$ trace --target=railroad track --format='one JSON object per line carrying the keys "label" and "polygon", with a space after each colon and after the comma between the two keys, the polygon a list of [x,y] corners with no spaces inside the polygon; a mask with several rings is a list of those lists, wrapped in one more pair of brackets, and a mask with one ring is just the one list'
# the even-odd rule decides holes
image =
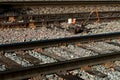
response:
{"label": "railroad track", "polygon": [[[109,74],[103,72],[98,70],[92,69],[94,66],[99,65],[111,70],[118,71],[120,72],[119,67],[120,69],[119,62],[117,66],[115,65],[114,61],[119,60],[120,55],[118,54],[120,53],[119,48],[116,49],[116,46],[120,47],[120,43],[113,42],[111,41],[115,39],[119,40],[120,36],[119,38],[120,33],[118,32],[114,32],[116,33],[110,33],[93,35],[79,36],[75,37],[71,37],[56,39],[45,40],[30,42],[17,43],[0,45],[0,79],[5,80],[29,80],[27,79],[34,80],[40,80],[43,78],[47,78],[47,74],[48,75],[52,74],[55,77],[62,78],[68,80],[72,79],[83,80],[88,80],[78,74],[81,74],[81,70],[84,70],[87,74],[93,75],[99,77],[97,80],[100,78],[105,78],[109,76]],[[0,15],[0,19],[1,21],[0,26],[3,27],[8,27],[23,26],[27,27],[28,26],[32,28],[38,26],[51,23],[56,24],[56,23],[65,22],[70,18],[74,19],[74,18],[80,23],[89,17],[90,17],[90,20],[97,20],[98,18],[102,20],[109,20],[113,19],[115,20],[120,18],[120,11],[108,11],[106,12],[95,12],[95,14],[89,15],[90,13],[89,12],[77,13],[54,14],[38,15],[26,15],[28,14],[22,15],[14,15],[16,14],[10,15]],[[110,1],[106,3],[106,1],[99,1],[101,2],[93,1],[71,1],[64,1],[64,4],[60,0],[59,4],[57,1],[38,2],[37,1],[19,2],[14,2],[8,1],[10,2],[0,2],[1,6],[11,5],[15,7],[22,5],[31,6],[42,5],[68,5],[75,4],[77,5],[82,4],[86,5],[101,4],[99,5],[105,4],[114,4],[116,5],[120,3],[120,1],[115,1],[117,2]],[[100,44],[104,44],[103,43],[109,45],[107,44],[112,45],[113,48],[107,48],[109,47],[104,45],[100,46]],[[101,48],[105,48],[101,50],[97,49],[96,49],[96,45]],[[78,71],[80,72],[75,73],[74,74],[74,70]],[[77,53],[77,50],[78,52],[80,48],[81,52]],[[71,48],[74,46],[76,48]],[[102,43],[98,43],[98,42],[102,42]],[[95,43],[94,45],[92,44]],[[85,52],[83,51],[86,50]]]}
{"label": "railroad track", "polygon": [[[40,41],[43,42],[38,44],[40,45],[35,45],[39,43],[35,42],[34,42],[30,44],[28,43],[8,44],[2,45],[0,47],[1,53],[0,64],[5,64],[5,67],[7,67],[7,70],[3,71],[0,72],[0,79],[5,80],[11,80],[26,79],[37,76],[38,73],[44,76],[44,75],[58,72],[58,76],[61,77],[65,78],[65,76],[71,77],[68,75],[59,74],[59,72],[63,71],[63,69],[67,71],[75,69],[82,67],[84,70],[84,66],[91,65],[99,64],[102,63],[110,61],[114,61],[119,60],[120,54],[119,56],[119,51],[116,51],[116,50],[110,54],[101,54],[104,52],[99,53],[100,55],[88,57],[74,59],[70,59],[70,60],[66,58],[56,55],[50,52],[42,51],[41,46],[44,48],[46,47],[51,47],[52,42],[50,45],[48,42],[49,42],[52,40],[48,41],[50,40],[46,41]],[[73,41],[71,38],[65,39],[64,40],[69,43],[72,43],[78,41],[77,46],[82,48],[84,48],[80,46],[85,46],[83,47],[90,50],[92,49],[81,44],[83,38],[85,42],[88,41],[87,43],[90,43],[94,41],[97,42],[101,41],[105,41],[109,42],[106,44],[112,44],[109,41],[112,39],[119,39],[119,32],[116,33],[102,34],[97,35],[93,35],[86,37],[87,36],[82,36],[81,39],[79,37],[78,40],[74,37]],[[55,41],[57,39],[54,40],[54,44],[54,45],[57,44],[66,45],[61,43],[61,42],[59,39],[59,41]],[[47,58],[44,56],[46,56],[49,57],[47,64],[43,64],[43,61]],[[91,71],[93,72],[87,71],[92,74],[95,74],[95,72]],[[68,55],[73,54],[71,52],[67,50],[67,51],[70,54]],[[35,50],[31,52],[28,51],[32,49],[33,49]],[[20,44],[25,44],[21,46],[23,47],[19,47],[22,45]],[[65,51],[66,51],[66,49],[61,49]],[[94,53],[98,53],[97,49],[96,52]],[[80,55],[74,54],[77,56],[79,56]],[[38,56],[41,55],[43,57]],[[58,42],[60,41],[60,44]],[[117,45],[115,46],[120,46],[118,45]],[[39,52],[41,54],[38,54]],[[45,57],[45,59],[42,58]],[[87,40],[89,39],[90,41]],[[43,43],[45,42],[46,44]],[[21,50],[23,49],[24,51]],[[27,52],[25,51],[28,50]],[[53,62],[48,62],[51,61]],[[10,63],[12,64],[7,64]],[[57,66],[60,65],[62,66]],[[49,46],[47,45],[49,44]],[[33,48],[37,48],[35,49]],[[38,53],[36,53],[37,51]],[[16,68],[17,66],[17,70]],[[32,70],[32,74],[31,72]],[[14,74],[14,78],[13,76]],[[92,37],[94,38],[91,38]],[[71,42],[68,42],[69,41]],[[26,45],[28,46],[25,46]],[[29,46],[30,45],[32,46]],[[44,47],[43,46],[44,44]]]}
{"label": "railroad track", "polygon": [[[33,15],[27,15],[29,14],[21,15],[13,15],[15,14],[11,15],[4,15],[4,14],[0,16],[1,20],[0,26],[2,27],[3,25],[3,27],[8,26],[6,27],[10,26],[8,27],[17,26],[22,26],[20,25],[25,26],[31,26],[32,23],[32,26],[40,26],[42,24],[47,24],[53,22],[51,23],[55,22],[53,23],[58,22],[56,23],[63,22],[69,21],[68,20],[69,18],[73,18],[71,19],[75,18],[77,22],[78,21],[80,24],[81,22],[79,21],[83,21],[86,20],[89,16],[90,18],[88,19],[93,20],[97,20],[98,18],[102,20],[119,19],[120,17],[120,11],[106,11],[104,12],[98,12],[98,14],[97,12],[98,16],[96,16],[96,11],[94,14],[90,15],[90,12],[73,13],[55,14],[49,14]],[[12,16],[12,22],[10,18],[10,21],[8,20],[3,20],[10,17],[11,18]]]}
{"label": "railroad track", "polygon": [[20,5],[18,6],[25,5],[29,6],[34,5],[41,5],[39,4],[46,5],[52,5],[50,4],[55,5],[62,4],[60,5],[67,4],[72,4],[70,5],[77,4],[116,4],[120,3],[120,1],[118,0],[113,1],[111,0],[106,0],[108,1],[104,0],[99,1],[97,0],[88,1],[90,0],[83,1],[83,0],[69,1],[70,0],[63,1],[57,0],[59,1],[48,1],[50,0],[44,1],[28,1],[30,0],[26,1],[7,1],[7,2],[3,0],[0,2],[0,4],[6,5],[10,4],[8,5],[13,5],[17,6]]}
{"label": "railroad track", "polygon": [[[0,78],[3,80],[12,80],[25,79],[29,79],[29,78],[37,76],[39,74],[40,74],[39,76],[41,77],[48,74],[52,74],[54,73],[58,75],[58,76],[63,78],[66,79],[68,78],[66,77],[67,75],[69,79],[71,77],[67,73],[65,76],[64,72],[64,70],[66,74],[68,71],[68,73],[72,70],[81,68],[83,71],[83,69],[87,72],[93,75],[98,75],[96,76],[103,77],[103,79],[106,75],[102,73],[100,74],[99,74],[100,72],[99,71],[91,70],[91,67],[86,68],[87,65],[91,66],[99,64],[99,65],[103,65],[108,68],[109,67],[109,68],[113,67],[113,68],[118,70],[119,66],[114,66],[112,62],[110,61],[113,61],[120,60],[119,57],[120,57],[119,52],[112,52],[107,54],[103,54],[95,56],[80,58],[68,60],[65,59],[65,61],[60,61],[64,59],[60,58],[59,59],[54,55],[51,56],[51,58],[56,57],[58,62],[54,62],[45,64],[40,64],[40,65],[38,64],[42,62],[38,59],[27,54],[27,53],[24,55],[20,55],[25,53],[22,52],[18,53],[16,51],[16,56],[17,56],[29,61],[30,63],[34,63],[35,65],[33,66],[29,65],[26,67],[21,67],[24,65],[20,65],[17,63],[15,64],[14,60],[11,60],[10,57],[5,57],[2,55],[1,59],[4,60],[6,61],[2,62],[5,64],[5,62],[7,63],[11,62],[11,64],[6,64],[6,67],[9,68],[5,71],[1,71],[0,74]],[[6,53],[7,56],[7,54],[9,55],[10,53]],[[75,79],[75,75],[70,75],[73,76],[74,76]],[[62,74],[59,73],[63,72],[62,73]],[[49,55],[51,54],[46,54]],[[42,54],[44,54],[43,52]],[[106,66],[107,64],[108,66]],[[14,78],[13,76],[14,74]],[[1,63],[1,60],[0,61]],[[10,62],[7,62],[8,61]],[[35,61],[37,62],[34,62]],[[18,66],[15,66],[16,65]]]}

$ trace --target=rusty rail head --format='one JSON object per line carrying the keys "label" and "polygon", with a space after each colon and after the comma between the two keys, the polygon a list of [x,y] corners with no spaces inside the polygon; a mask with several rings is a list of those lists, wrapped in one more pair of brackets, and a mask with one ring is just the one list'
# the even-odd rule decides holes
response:
{"label": "rusty rail head", "polygon": [[65,44],[68,43],[74,43],[78,42],[82,43],[97,42],[103,41],[107,40],[118,39],[120,38],[120,32],[114,32],[112,33],[108,33],[100,34],[90,35],[80,36],[70,37],[55,39],[43,40],[28,42],[22,42],[18,43],[6,44],[0,45],[0,51],[9,51],[22,50],[31,49],[39,47],[43,48],[44,47],[58,46],[60,43],[61,45],[65,43]]}
{"label": "rusty rail head", "polygon": [[120,60],[120,52],[113,52],[111,53],[98,55],[96,56],[86,57],[75,59],[70,60],[66,61],[51,63],[41,65],[37,65],[29,67],[19,68],[20,69],[11,70],[0,72],[0,79],[5,80],[13,80],[24,79],[28,78],[33,77],[39,74],[44,75],[58,72],[68,70],[78,69],[78,68],[88,65],[93,65],[102,63],[110,61]]}

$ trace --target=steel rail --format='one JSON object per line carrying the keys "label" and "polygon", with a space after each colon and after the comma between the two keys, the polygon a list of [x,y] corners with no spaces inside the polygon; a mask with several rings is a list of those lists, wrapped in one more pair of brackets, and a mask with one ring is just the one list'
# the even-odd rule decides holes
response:
{"label": "steel rail", "polygon": [[[41,21],[43,20],[36,21],[38,20],[32,21],[35,25],[36,26],[40,26],[43,22],[43,24],[46,23],[46,24],[50,23],[59,22],[57,23],[61,22],[65,22],[69,19],[48,19],[50,20]],[[32,23],[28,20],[24,21],[26,22],[18,22],[8,23],[4,23],[0,22],[0,26],[13,26],[24,25],[29,25],[27,24]],[[115,16],[117,17],[100,17],[100,21],[102,21],[105,20],[103,21],[108,20],[119,20],[120,18],[120,16]],[[75,21],[84,21],[86,19],[84,18],[76,18],[77,20]],[[88,19],[91,21],[99,19],[95,17],[93,18]],[[36,25],[37,24],[39,25]],[[4,27],[4,28],[5,28],[6,27]],[[9,27],[9,28],[10,28],[11,27]]]}
{"label": "steel rail", "polygon": [[116,1],[111,0],[107,1],[109,0],[105,0],[97,1],[99,0],[89,1],[79,1],[81,0],[77,1],[79,0],[71,1],[67,0],[69,1],[1,1],[0,4],[5,5],[9,5],[22,6],[20,5],[24,6],[28,6],[39,5],[65,5],[70,4],[68,5],[79,4],[119,4],[120,2],[119,0],[114,0]]}
{"label": "steel rail", "polygon": [[61,38],[55,39],[41,40],[29,42],[24,42],[16,43],[8,44],[4,44],[0,45],[0,51],[9,51],[20,50],[24,49],[23,50],[36,48],[41,47],[41,48],[46,47],[56,46],[63,45],[69,43],[77,43],[75,42],[82,43],[97,42],[102,41],[115,39],[119,39],[120,37],[120,32],[114,32],[112,33],[97,34],[93,35],[77,36],[71,37]]}
{"label": "steel rail", "polygon": [[113,52],[111,53],[98,55],[96,56],[86,57],[75,59],[70,60],[66,61],[58,62],[50,63],[41,65],[37,65],[28,67],[21,68],[12,70],[1,71],[0,74],[0,79],[5,80],[16,80],[29,78],[37,76],[39,74],[43,75],[55,73],[62,71],[64,71],[78,69],[81,67],[88,65],[94,65],[107,62],[110,61],[120,60],[120,52]]}
{"label": "steel rail", "polygon": [[[54,18],[58,17],[56,18],[63,17],[61,18],[66,17],[71,17],[75,18],[77,14],[77,18],[79,15],[79,17],[86,16],[86,17],[91,13],[89,12],[81,12],[79,13],[60,13],[56,14],[58,13],[54,14],[17,14],[9,15],[5,15],[1,14],[0,17],[1,18],[12,16],[19,17],[19,16],[24,17],[28,16],[33,17],[44,18],[42,19],[47,18]],[[116,13],[120,13],[120,11],[98,11],[99,15],[104,14],[106,15],[107,14],[113,13],[112,14]]]}
{"label": "steel rail", "polygon": [[[40,26],[43,23],[43,24],[45,23],[48,24],[48,23],[54,23],[54,22],[58,22],[59,23],[59,22],[66,22],[68,19],[51,19],[51,20],[46,20],[46,21],[39,20],[39,21],[32,21],[35,24],[35,26],[37,26],[37,27]],[[2,22],[0,22],[0,26],[18,26],[18,25],[28,25],[29,23],[31,23],[29,20],[26,20],[25,22],[2,23]],[[117,17],[100,17],[100,21],[103,21],[103,20],[105,21],[106,20],[108,21],[108,20],[119,20],[120,19],[120,16],[117,16]],[[84,21],[85,20],[85,18],[77,18],[77,20],[76,21]],[[94,18],[91,18],[89,19],[91,21],[97,20],[98,18],[94,17]],[[38,24],[36,25],[36,24]],[[9,28],[11,28],[9,27]],[[26,26],[27,27],[27,26]],[[5,27],[4,27],[5,28]]]}
{"label": "steel rail", "polygon": [[[10,16],[14,16],[16,19],[16,21],[14,22],[8,22],[10,23],[6,22],[0,22],[0,26],[7,26],[22,25],[29,24],[31,22],[35,23],[33,24],[40,23],[38,24],[42,23],[57,22],[62,22],[66,21],[70,18],[76,18],[77,21],[82,21],[86,19],[87,19],[88,15],[89,17],[90,12],[82,12],[80,13],[71,13],[57,14],[41,14],[31,15],[27,14],[21,15],[0,15],[0,18],[5,18]],[[98,12],[99,14],[99,18],[103,20],[106,19],[120,19],[120,11],[106,11],[102,12]],[[96,15],[94,15],[92,14],[90,18],[90,20],[94,20],[97,19]],[[17,17],[22,17],[22,19],[23,17],[22,22],[17,21]],[[27,17],[27,21],[26,19]]]}

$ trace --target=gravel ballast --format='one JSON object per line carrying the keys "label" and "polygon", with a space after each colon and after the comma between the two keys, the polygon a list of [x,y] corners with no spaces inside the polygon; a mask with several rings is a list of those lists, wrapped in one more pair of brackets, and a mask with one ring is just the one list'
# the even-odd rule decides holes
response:
{"label": "gravel ballast", "polygon": [[[50,39],[57,38],[61,38],[75,36],[87,35],[98,34],[103,33],[114,32],[118,32],[120,31],[119,24],[120,26],[120,22],[119,20],[117,21],[106,22],[98,23],[93,23],[86,26],[88,28],[94,28],[96,29],[91,29],[91,31],[87,33],[85,33],[85,32],[74,35],[74,34],[68,31],[61,29],[57,28],[49,29],[44,26],[45,27],[37,27],[36,29],[24,28],[14,28],[0,29],[0,44],[14,43],[19,42],[33,41],[38,40]],[[62,24],[62,26],[66,26],[67,22],[66,24]]]}
{"label": "gravel ballast", "polygon": [[120,5],[116,4],[112,5],[108,4],[110,5],[97,5],[99,4],[92,6],[94,5],[49,5],[45,6],[47,5],[36,6],[32,6],[31,8],[28,6],[31,10],[30,10],[26,13],[31,14],[52,14],[67,13],[73,13],[86,12],[90,12],[95,10],[102,11],[120,11]]}

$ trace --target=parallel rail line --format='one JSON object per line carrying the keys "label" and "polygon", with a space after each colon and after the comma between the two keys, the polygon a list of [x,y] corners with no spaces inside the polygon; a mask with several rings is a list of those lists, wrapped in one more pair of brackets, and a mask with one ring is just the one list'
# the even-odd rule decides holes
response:
{"label": "parallel rail line", "polygon": [[79,1],[77,0],[73,1],[69,1],[65,0],[67,1],[1,1],[0,4],[5,5],[12,5],[19,6],[23,5],[27,6],[40,5],[59,5],[57,4],[61,5],[65,5],[70,4],[68,5],[79,4],[119,4],[120,2],[119,0],[114,0],[116,1],[108,0],[110,1],[106,0],[97,1],[99,0],[87,1]]}
{"label": "parallel rail line", "polygon": [[31,49],[39,47],[41,48],[46,47],[56,46],[63,45],[70,43],[88,43],[93,42],[106,41],[114,39],[120,39],[120,32],[114,32],[112,33],[97,34],[93,35],[77,36],[72,37],[60,38],[56,39],[42,40],[35,41],[29,42],[24,42],[16,43],[8,44],[4,44],[0,45],[0,51],[11,51],[18,50]]}
{"label": "parallel rail line", "polygon": [[24,79],[28,79],[35,76],[39,74],[41,74],[41,76],[43,75],[55,73],[62,71],[65,71],[63,70],[67,71],[77,69],[84,66],[89,65],[93,65],[102,63],[110,61],[120,60],[120,52],[114,52],[107,54],[103,54],[95,56],[81,58],[69,60],[67,61],[57,62],[51,63],[40,65],[38,65],[27,67],[16,69],[3,71],[3,73],[1,70],[0,75],[0,79],[5,80],[15,80]]}
{"label": "parallel rail line", "polygon": [[[83,12],[79,13],[71,13],[57,14],[38,14],[34,15],[24,14],[22,15],[18,14],[20,15],[16,14],[10,15],[5,15],[1,14],[0,16],[1,20],[0,26],[9,26],[20,25],[24,25],[28,24],[32,22],[35,24],[45,23],[54,22],[64,22],[68,20],[70,18],[74,18],[78,21],[83,21],[87,19],[89,17],[90,13],[91,12]],[[103,12],[98,12],[100,20],[101,19],[120,19],[120,11],[107,11]],[[6,19],[4,22],[4,19],[10,17],[8,16],[12,16],[15,17],[15,21],[13,22],[6,22]],[[96,14],[92,14],[90,18],[90,20],[95,20],[95,19],[97,20]],[[23,17],[22,18],[19,22],[19,17]],[[3,22],[2,20],[3,18]]]}

